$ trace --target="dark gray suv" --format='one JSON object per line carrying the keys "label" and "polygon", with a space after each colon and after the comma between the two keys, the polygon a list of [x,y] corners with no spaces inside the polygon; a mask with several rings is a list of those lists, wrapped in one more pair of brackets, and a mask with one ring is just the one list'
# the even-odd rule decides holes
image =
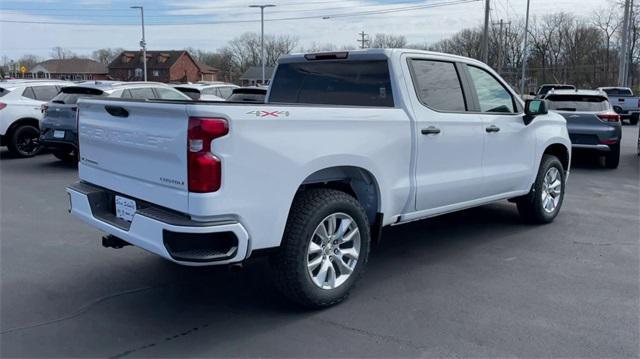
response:
{"label": "dark gray suv", "polygon": [[601,91],[585,90],[552,90],[545,97],[548,103],[548,108],[562,115],[567,121],[567,126],[573,149],[588,151],[598,156],[604,156],[606,168],[618,168],[620,153],[621,129],[620,116],[613,109],[607,98],[607,94]]}
{"label": "dark gray suv", "polygon": [[42,106],[43,118],[40,124],[40,144],[51,150],[55,157],[66,162],[77,162],[78,158],[77,151],[77,126],[76,121],[77,103],[80,98],[101,97],[110,97],[140,99],[190,100],[187,96],[167,85],[161,83],[147,82],[130,82],[96,81],[82,83],[75,86],[69,86],[62,89],[60,93],[47,104]]}

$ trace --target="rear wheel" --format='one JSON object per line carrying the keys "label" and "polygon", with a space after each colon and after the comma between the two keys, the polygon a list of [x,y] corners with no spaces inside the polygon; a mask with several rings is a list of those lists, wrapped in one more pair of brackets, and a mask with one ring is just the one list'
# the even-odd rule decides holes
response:
{"label": "rear wheel", "polygon": [[76,163],[78,162],[78,158],[76,150],[69,151],[59,150],[55,150],[57,151],[53,151],[53,155],[60,160],[66,163]]}
{"label": "rear wheel", "polygon": [[356,199],[343,192],[330,189],[313,189],[301,193],[296,197],[290,213],[281,247],[271,259],[272,270],[276,285],[283,294],[293,301],[304,306],[315,308],[331,306],[344,300],[362,273],[368,258],[370,239],[369,227],[365,211]]}
{"label": "rear wheel", "polygon": [[611,145],[610,148],[611,151],[606,154],[605,157],[605,167],[611,169],[615,169],[618,167],[620,159],[620,144],[615,144],[617,145]]}
{"label": "rear wheel", "polygon": [[14,129],[9,139],[8,146],[10,152],[19,157],[30,157],[34,156],[40,152],[42,148],[39,143],[39,130],[35,126],[29,125],[22,125]]}
{"label": "rear wheel", "polygon": [[639,121],[640,117],[640,115],[639,113],[635,113],[631,115],[630,120],[630,124],[633,125],[637,125]]}
{"label": "rear wheel", "polygon": [[552,222],[559,212],[563,202],[565,187],[565,173],[561,163],[557,157],[545,154],[538,172],[536,180],[530,193],[516,201],[518,210],[520,214],[527,222],[540,224]]}

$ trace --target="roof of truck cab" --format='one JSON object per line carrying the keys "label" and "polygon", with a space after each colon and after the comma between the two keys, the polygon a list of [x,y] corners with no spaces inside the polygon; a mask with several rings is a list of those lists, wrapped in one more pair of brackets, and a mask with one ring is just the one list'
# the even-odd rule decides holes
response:
{"label": "roof of truck cab", "polygon": [[279,59],[279,63],[296,62],[305,59],[305,55],[318,54],[339,54],[348,53],[347,59],[355,59],[360,60],[390,58],[395,55],[408,53],[413,54],[417,54],[445,58],[461,62],[471,63],[481,65],[486,65],[482,62],[472,58],[440,52],[412,49],[399,48],[395,49],[370,48],[370,49],[351,50],[339,51],[332,51],[304,53],[297,53],[283,56]]}

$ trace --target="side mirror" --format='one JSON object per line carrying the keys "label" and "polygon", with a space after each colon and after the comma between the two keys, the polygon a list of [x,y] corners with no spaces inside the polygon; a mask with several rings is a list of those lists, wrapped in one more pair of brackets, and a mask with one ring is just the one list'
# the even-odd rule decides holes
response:
{"label": "side mirror", "polygon": [[525,114],[523,118],[525,125],[527,125],[531,123],[535,117],[539,115],[543,115],[548,113],[547,105],[545,100],[538,99],[529,100],[525,101]]}

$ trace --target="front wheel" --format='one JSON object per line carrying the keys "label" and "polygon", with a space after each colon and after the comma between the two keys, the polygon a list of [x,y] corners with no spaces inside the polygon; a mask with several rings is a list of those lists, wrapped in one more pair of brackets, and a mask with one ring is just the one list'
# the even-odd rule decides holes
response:
{"label": "front wheel", "polygon": [[39,129],[31,125],[23,125],[16,128],[11,135],[8,145],[9,151],[16,156],[25,158],[35,156],[40,152],[42,148],[39,143],[39,136],[40,134]]}
{"label": "front wheel", "polygon": [[517,207],[520,214],[527,222],[540,224],[552,222],[559,212],[563,202],[565,187],[565,173],[561,163],[556,156],[544,154],[533,188],[529,194],[517,200]]}
{"label": "front wheel", "polygon": [[355,198],[343,192],[330,189],[312,189],[298,194],[291,209],[280,249],[271,259],[272,270],[276,286],[287,297],[293,301],[306,307],[317,308],[331,306],[344,300],[362,273],[368,259],[370,240],[369,227],[365,211]]}

